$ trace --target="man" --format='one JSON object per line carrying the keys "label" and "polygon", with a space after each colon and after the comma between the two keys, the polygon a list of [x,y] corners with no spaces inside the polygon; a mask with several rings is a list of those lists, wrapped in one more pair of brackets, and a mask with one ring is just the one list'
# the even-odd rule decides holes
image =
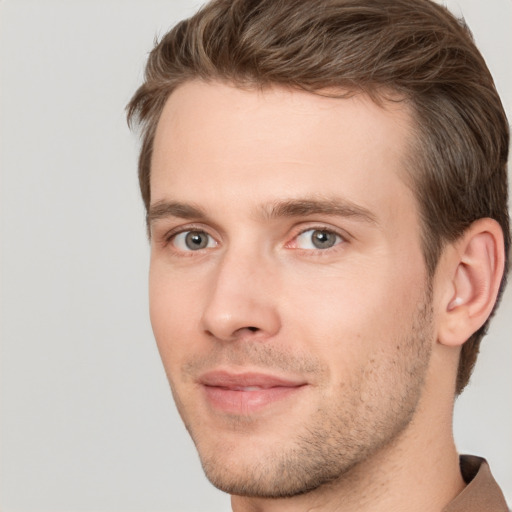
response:
{"label": "man", "polygon": [[451,428],[453,402],[469,380],[481,340],[504,285],[510,241],[507,207],[508,124],[490,75],[466,28],[441,7],[427,0],[215,0],[166,35],[149,56],[145,81],[129,103],[129,119],[138,118],[144,130],[138,171],[151,240],[150,311],[155,336],[179,412],[196,445],[207,477],[219,488],[232,495],[232,510],[455,511],[508,510],[484,460],[457,454]]}

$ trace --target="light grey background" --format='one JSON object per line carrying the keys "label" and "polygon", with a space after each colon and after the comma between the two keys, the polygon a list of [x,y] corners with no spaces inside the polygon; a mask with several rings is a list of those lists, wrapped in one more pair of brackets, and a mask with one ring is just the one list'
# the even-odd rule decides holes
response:
{"label": "light grey background", "polygon": [[[0,511],[5,512],[94,512],[229,511],[229,499],[210,485],[203,476],[196,453],[174,409],[148,321],[146,289],[148,254],[136,177],[137,139],[126,128],[123,109],[141,79],[142,66],[155,38],[181,18],[192,13],[200,2],[192,0],[0,0],[1,269],[0,464]],[[460,451],[485,455],[511,503],[512,499],[512,343],[512,294],[510,288],[483,348],[472,383],[456,406],[455,435]],[[461,0],[448,3],[458,13],[463,12],[493,73],[511,119],[512,115],[512,0]]]}

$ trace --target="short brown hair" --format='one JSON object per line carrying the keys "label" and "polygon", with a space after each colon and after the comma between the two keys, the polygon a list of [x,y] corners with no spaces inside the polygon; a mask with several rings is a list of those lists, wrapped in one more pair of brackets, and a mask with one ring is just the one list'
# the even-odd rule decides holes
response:
{"label": "short brown hair", "polygon": [[[444,244],[457,239],[476,219],[488,217],[498,220],[504,233],[507,268],[510,237],[507,198],[508,193],[506,164],[508,156],[509,132],[506,116],[489,71],[464,22],[453,17],[447,9],[428,0],[213,0],[192,17],[179,23],[156,44],[148,59],[144,82],[128,104],[128,120],[138,119],[142,126],[142,144],[139,161],[139,182],[146,210],[150,203],[150,178],[153,141],[157,124],[166,100],[177,86],[193,79],[226,81],[241,87],[264,87],[274,85],[299,88],[315,93],[326,89],[367,93],[377,101],[389,92],[410,104],[416,119],[415,134],[408,174],[419,205],[422,222],[423,251],[428,272],[432,277]],[[459,394],[468,382],[478,353],[480,342],[487,329],[489,319],[462,347],[455,391]]]}

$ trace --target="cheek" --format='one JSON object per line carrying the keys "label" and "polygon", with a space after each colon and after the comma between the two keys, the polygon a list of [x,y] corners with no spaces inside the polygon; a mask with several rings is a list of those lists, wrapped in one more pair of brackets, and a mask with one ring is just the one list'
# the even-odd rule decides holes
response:
{"label": "cheek", "polygon": [[149,300],[151,324],[158,349],[167,370],[170,365],[179,364],[183,357],[182,351],[192,343],[191,331],[198,324],[196,307],[198,307],[197,292],[193,290],[183,282],[179,278],[161,269],[156,265],[152,265],[150,269],[149,284]]}
{"label": "cheek", "polygon": [[367,266],[365,271],[354,271],[332,276],[328,279],[308,281],[306,287],[307,293],[288,294],[288,300],[281,299],[281,303],[287,306],[282,310],[283,324],[294,332],[296,338],[307,340],[310,347],[338,372],[348,374],[353,365],[364,365],[377,351],[392,352],[396,349],[396,343],[400,336],[410,328],[410,323],[422,298],[423,284],[418,277],[412,278]]}

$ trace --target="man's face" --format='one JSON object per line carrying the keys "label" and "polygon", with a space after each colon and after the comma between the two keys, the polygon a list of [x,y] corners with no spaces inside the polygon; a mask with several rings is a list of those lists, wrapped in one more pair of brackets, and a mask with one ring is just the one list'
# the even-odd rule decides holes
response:
{"label": "man's face", "polygon": [[197,447],[207,475],[214,484],[232,494],[275,497],[304,493],[344,474],[398,438],[413,418],[421,395],[434,334],[429,287],[420,246],[420,232],[416,200],[402,179],[411,119],[403,103],[380,107],[362,95],[343,100],[276,88],[263,91],[247,91],[221,84],[190,82],[171,94],[156,132],[152,168],[150,303],[153,329],[178,409]]}

